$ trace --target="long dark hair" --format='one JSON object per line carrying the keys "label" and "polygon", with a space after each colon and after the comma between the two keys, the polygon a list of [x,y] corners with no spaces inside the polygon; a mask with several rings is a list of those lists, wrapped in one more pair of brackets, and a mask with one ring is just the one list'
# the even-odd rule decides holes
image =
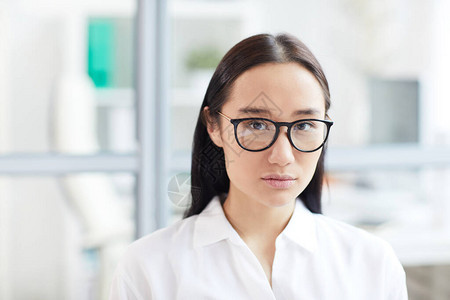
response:
{"label": "long dark hair", "polygon": [[[234,82],[241,74],[253,67],[267,63],[282,63],[295,62],[301,65],[311,72],[320,83],[325,101],[325,110],[328,111],[330,104],[330,94],[327,80],[320,64],[308,48],[297,38],[288,34],[280,34],[275,36],[268,34],[258,34],[245,39],[237,44],[227,52],[218,65],[212,77],[206,92],[200,111],[194,134],[191,171],[191,189],[192,201],[190,207],[186,210],[184,218],[198,214],[204,209],[214,196],[228,193],[230,181],[226,172],[224,153],[222,148],[215,145],[210,138],[206,126],[207,119],[204,113],[204,107],[209,106],[210,116],[215,122],[219,122],[219,117],[217,113],[228,99]],[[314,174],[309,184],[299,196],[309,210],[315,213],[322,213],[321,200],[324,169],[325,146],[324,146]]]}

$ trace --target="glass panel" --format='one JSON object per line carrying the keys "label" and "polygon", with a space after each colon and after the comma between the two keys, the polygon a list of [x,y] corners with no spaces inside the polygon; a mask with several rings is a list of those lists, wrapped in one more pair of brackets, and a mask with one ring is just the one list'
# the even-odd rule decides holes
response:
{"label": "glass panel", "polygon": [[124,249],[134,238],[134,230],[135,176],[127,173],[110,174],[94,173],[87,173],[55,177],[0,177],[0,203],[1,207],[0,230],[1,241],[0,246],[0,280],[2,284],[0,291],[8,291],[9,299],[107,299],[110,282],[118,260]]}
{"label": "glass panel", "polygon": [[0,31],[0,63],[2,67],[0,74],[0,154],[15,152],[40,152],[91,153],[101,151],[130,152],[136,150],[135,133],[135,113],[133,79],[133,24],[136,4],[134,0],[102,2],[98,1],[79,2],[75,1],[63,2],[55,0],[22,0],[16,5],[2,5],[2,25]]}

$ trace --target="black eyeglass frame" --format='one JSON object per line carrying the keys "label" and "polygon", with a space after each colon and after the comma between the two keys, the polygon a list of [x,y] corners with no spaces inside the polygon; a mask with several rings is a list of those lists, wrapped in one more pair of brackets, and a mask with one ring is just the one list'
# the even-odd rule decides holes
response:
{"label": "black eyeglass frame", "polygon": [[[301,152],[308,153],[314,152],[318,150],[323,147],[327,140],[329,135],[330,129],[334,122],[330,120],[324,120],[311,118],[307,119],[301,119],[291,122],[276,122],[272,120],[264,118],[246,118],[232,119],[221,112],[217,111],[219,115],[225,118],[233,124],[234,128],[234,132],[235,138],[239,146],[243,149],[247,151],[254,152],[258,152],[263,151],[271,147],[275,143],[278,138],[280,130],[280,127],[285,126],[287,127],[288,139],[291,145],[297,150]],[[240,142],[237,135],[237,127],[240,123],[244,121],[248,121],[249,120],[263,120],[271,123],[275,125],[276,130],[272,141],[269,145],[264,148],[257,150],[253,150],[245,148]],[[327,127],[326,135],[324,140],[322,144],[313,150],[302,150],[297,147],[293,142],[291,136],[291,129],[293,125],[302,121],[316,121],[324,123]]]}

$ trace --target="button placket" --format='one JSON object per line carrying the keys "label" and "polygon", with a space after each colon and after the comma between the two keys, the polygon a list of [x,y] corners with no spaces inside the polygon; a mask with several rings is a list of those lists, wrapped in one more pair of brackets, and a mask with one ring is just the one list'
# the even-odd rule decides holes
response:
{"label": "button placket", "polygon": [[258,295],[258,299],[265,300],[263,299],[272,300],[276,300],[275,294],[274,294],[269,282],[267,279],[266,274],[261,264],[256,256],[253,252],[235,230],[234,232],[231,241],[233,243],[241,249],[240,253],[246,258],[245,262],[249,263],[254,269],[258,275],[257,282],[262,284],[257,287],[257,288],[261,295]]}

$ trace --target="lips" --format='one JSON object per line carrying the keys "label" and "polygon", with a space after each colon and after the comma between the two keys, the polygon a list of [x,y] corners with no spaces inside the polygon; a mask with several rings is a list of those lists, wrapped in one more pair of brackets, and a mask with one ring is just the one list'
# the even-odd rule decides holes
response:
{"label": "lips", "polygon": [[292,176],[288,175],[286,175],[271,174],[264,176],[263,175],[262,179],[266,179],[283,180],[292,180],[296,179]]}
{"label": "lips", "polygon": [[271,187],[273,188],[284,189],[288,188],[294,184],[296,179],[296,178],[290,175],[276,174],[270,174],[262,177],[262,180]]}

